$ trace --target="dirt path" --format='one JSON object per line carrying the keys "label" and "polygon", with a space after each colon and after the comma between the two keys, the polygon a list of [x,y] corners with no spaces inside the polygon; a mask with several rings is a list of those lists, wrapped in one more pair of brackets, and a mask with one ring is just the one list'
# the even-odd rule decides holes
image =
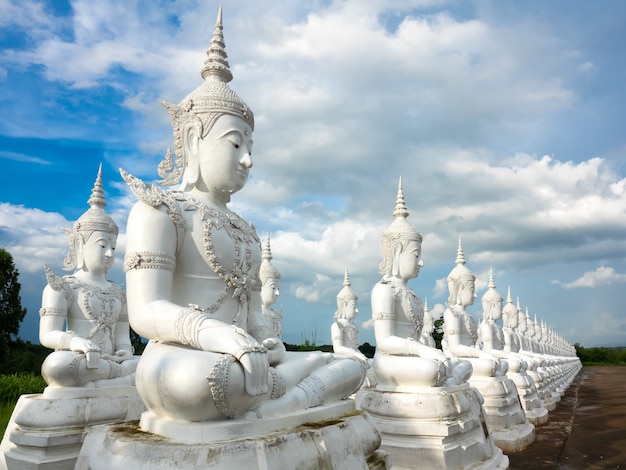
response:
{"label": "dirt path", "polygon": [[554,411],[550,412],[550,420],[546,425],[536,428],[536,442],[522,453],[509,455],[511,470],[523,470],[540,469],[561,470],[626,469],[626,367],[585,367],[571,384]]}

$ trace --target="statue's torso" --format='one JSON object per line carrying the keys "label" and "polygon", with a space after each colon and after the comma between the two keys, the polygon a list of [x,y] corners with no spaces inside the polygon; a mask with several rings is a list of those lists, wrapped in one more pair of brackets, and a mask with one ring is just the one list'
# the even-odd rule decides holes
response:
{"label": "statue's torso", "polygon": [[193,304],[197,305],[202,309],[206,309],[218,319],[227,323],[237,322],[237,317],[242,301],[248,302],[253,290],[259,290],[258,272],[261,261],[261,250],[259,240],[253,227],[240,217],[227,210],[222,210],[191,200],[184,200],[179,202],[186,227],[177,257],[173,283],[172,301],[182,305]]}
{"label": "statue's torso", "polygon": [[119,285],[112,282],[105,288],[88,284],[72,276],[64,276],[63,281],[72,294],[69,307],[67,321],[67,329],[75,332],[78,336],[89,339],[96,344],[100,346],[102,353],[114,353],[115,337],[115,326],[119,319],[125,301],[122,289]]}

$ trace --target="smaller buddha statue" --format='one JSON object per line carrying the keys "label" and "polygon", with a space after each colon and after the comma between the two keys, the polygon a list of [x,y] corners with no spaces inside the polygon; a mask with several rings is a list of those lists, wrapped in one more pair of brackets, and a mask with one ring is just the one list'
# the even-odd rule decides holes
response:
{"label": "smaller buddha statue", "polygon": [[495,356],[506,360],[509,365],[509,371],[516,373],[525,371],[527,366],[524,360],[517,353],[505,349],[506,344],[505,333],[496,322],[503,317],[503,298],[496,289],[492,268],[490,270],[488,289],[482,298],[483,314],[483,320],[478,328],[479,337],[478,341],[481,345],[482,350],[489,352]]}
{"label": "smaller buddha statue", "polygon": [[394,221],[384,233],[382,238],[383,254],[384,259],[380,267],[382,278],[373,288],[371,297],[376,343],[376,352],[374,358],[374,368],[378,382],[378,387],[427,387],[459,384],[466,381],[471,374],[471,366],[466,362],[456,362],[449,359],[439,350],[423,343],[420,339],[424,322],[424,313],[420,298],[406,283],[411,279],[417,277],[422,266],[421,251],[422,236],[406,219],[409,213],[406,207],[400,180],[394,213]]}
{"label": "smaller buddha statue", "polygon": [[435,348],[436,344],[432,334],[434,331],[434,319],[430,313],[428,306],[427,298],[425,298],[424,305],[424,319],[421,336],[421,342],[428,346]]}
{"label": "smaller buddha statue", "polygon": [[134,358],[130,338],[125,294],[120,285],[106,279],[106,275],[113,263],[119,228],[103,208],[106,204],[102,187],[102,172],[101,165],[88,203],[90,207],[67,232],[70,250],[64,261],[65,270],[75,270],[74,275],[58,276],[48,266],[44,267],[48,283],[43,292],[39,335],[41,344],[56,351],[47,356],[42,366],[42,376],[51,387],[100,387],[124,385],[132,385],[138,360]]}
{"label": "smaller buddha statue", "polygon": [[276,334],[277,338],[282,338],[282,309],[278,312],[271,307],[277,300],[279,296],[280,280],[280,274],[276,268],[271,263],[272,257],[270,245],[270,237],[268,232],[266,241],[264,246],[261,264],[259,274],[261,282],[261,294],[262,312],[270,326]]}
{"label": "smaller buddha statue", "polygon": [[331,327],[331,337],[335,356],[340,357],[351,357],[360,361],[367,367],[369,367],[368,359],[358,350],[359,342],[359,334],[358,327],[354,321],[358,313],[357,303],[358,297],[351,287],[351,284],[347,266],[344,275],[343,287],[337,296],[337,310],[334,316],[334,321]]}
{"label": "smaller buddha statue", "polygon": [[478,335],[476,323],[472,316],[465,309],[473,304],[475,297],[475,274],[465,266],[466,261],[464,257],[461,239],[459,237],[456,265],[448,276],[449,297],[446,310],[444,312],[444,337],[442,344],[444,352],[449,356],[469,360],[472,364],[474,371],[474,375],[483,376],[505,376],[508,366],[507,362],[499,359],[491,353],[480,349],[477,345]]}

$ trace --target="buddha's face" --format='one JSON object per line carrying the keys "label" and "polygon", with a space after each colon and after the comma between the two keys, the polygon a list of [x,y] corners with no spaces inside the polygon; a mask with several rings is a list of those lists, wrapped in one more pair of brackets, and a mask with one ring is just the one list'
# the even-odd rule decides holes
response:
{"label": "buddha's face", "polygon": [[474,303],[474,300],[476,296],[475,291],[475,280],[465,280],[461,282],[462,287],[460,292],[458,301],[461,305],[465,307],[470,306]]}
{"label": "buddha's face", "polygon": [[95,273],[103,274],[107,272],[113,264],[117,238],[115,234],[99,231],[95,231],[82,246],[83,270]]}
{"label": "buddha's face", "polygon": [[200,173],[199,177],[200,189],[213,193],[221,193],[232,194],[243,188],[248,178],[249,170],[252,166],[251,154],[253,142],[251,127],[240,117],[229,115],[222,115],[217,120],[207,135],[199,139],[197,148],[199,169]]}
{"label": "buddha's face", "polygon": [[421,268],[423,266],[423,262],[421,258],[421,244],[413,239],[404,248],[398,256],[397,264],[398,262],[398,277],[405,280],[417,277]]}
{"label": "buddha's face", "polygon": [[518,330],[523,333],[526,332],[527,328],[525,317],[520,319],[518,315]]}
{"label": "buddha's face", "polygon": [[343,310],[344,318],[349,319],[347,320],[352,320],[357,316],[358,310],[357,305],[357,301],[355,300],[348,300],[344,305]]}
{"label": "buddha's face", "polygon": [[266,306],[270,306],[276,302],[279,296],[280,280],[275,278],[268,278],[263,284],[261,288],[261,296],[262,304]]}
{"label": "buddha's face", "polygon": [[518,319],[517,314],[512,314],[511,316],[510,314],[509,320],[510,328],[517,328],[518,326]]}

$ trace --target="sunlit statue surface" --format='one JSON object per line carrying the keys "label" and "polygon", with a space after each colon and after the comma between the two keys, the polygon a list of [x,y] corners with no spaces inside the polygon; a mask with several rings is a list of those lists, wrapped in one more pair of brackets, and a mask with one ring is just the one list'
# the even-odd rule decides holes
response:
{"label": "sunlit statue surface", "polygon": [[468,360],[472,363],[474,376],[505,376],[508,366],[507,362],[499,359],[491,353],[482,350],[477,346],[478,334],[476,322],[472,316],[465,309],[474,303],[475,296],[475,276],[471,270],[465,266],[465,260],[461,240],[459,239],[455,268],[451,271],[447,279],[449,292],[447,307],[444,312],[444,337],[442,343],[443,348],[447,355]]}
{"label": "sunlit statue surface", "polygon": [[368,359],[359,350],[359,332],[358,327],[354,321],[358,313],[357,303],[358,298],[351,286],[351,284],[347,267],[344,276],[343,287],[337,296],[337,309],[334,316],[334,321],[331,327],[331,339],[335,356],[340,357],[353,357],[360,361],[367,367],[369,367]]}
{"label": "sunlit statue surface", "polygon": [[493,275],[493,270],[490,270],[488,289],[482,297],[483,319],[478,328],[478,342],[482,350],[490,353],[499,358],[506,360],[509,365],[509,372],[519,373],[525,371],[527,367],[526,363],[520,355],[510,349],[506,349],[505,333],[501,327],[496,323],[503,317],[503,298],[496,289],[496,287]]}
{"label": "sunlit statue surface", "polygon": [[383,277],[373,288],[371,297],[376,345],[376,352],[374,358],[374,369],[380,386],[398,387],[429,386],[437,386],[457,384],[466,381],[471,373],[471,368],[467,362],[452,362],[439,350],[422,342],[421,338],[424,316],[421,300],[407,284],[409,280],[417,277],[422,266],[421,251],[422,236],[406,219],[409,214],[405,204],[401,181],[393,214],[395,219],[382,236],[383,260],[380,266],[380,271]]}
{"label": "sunlit statue surface", "polygon": [[330,356],[319,353],[285,354],[285,346],[262,313],[259,271],[262,260],[261,246],[255,228],[227,207],[232,195],[244,187],[252,164],[254,117],[247,105],[227,84],[232,78],[224,47],[220,10],[205,64],[201,72],[204,82],[177,105],[163,103],[170,115],[174,131],[175,158],[169,153],[159,167],[160,183],[167,186],[180,185],[178,189],[163,189],[145,183],[123,171],[122,175],[139,200],[129,214],[125,263],[130,321],[135,331],[151,340],[143,354],[137,370],[137,390],[151,413],[159,418],[186,422],[211,421],[247,415],[251,410],[258,416],[274,416],[339,400],[352,394],[361,385],[365,372],[359,361],[344,359],[329,361]]}
{"label": "sunlit statue surface", "polygon": [[262,261],[259,274],[261,283],[261,295],[262,311],[264,316],[272,329],[278,338],[282,338],[282,310],[277,312],[272,306],[276,303],[280,293],[280,272],[271,264],[272,257],[270,243],[269,232],[263,250]]}
{"label": "sunlit statue surface", "polygon": [[421,342],[428,346],[432,347],[436,347],[436,343],[432,335],[434,331],[435,327],[434,322],[435,321],[429,310],[428,305],[427,299],[425,299],[424,306],[424,319],[421,336]]}
{"label": "sunlit statue surface", "polygon": [[494,444],[481,405],[483,397],[467,382],[472,373],[472,365],[467,361],[447,357],[428,340],[423,340],[425,315],[420,299],[407,282],[417,277],[422,267],[422,236],[407,220],[409,213],[406,207],[401,181],[397,193],[393,222],[384,232],[382,238],[383,261],[380,266],[381,280],[373,287],[371,297],[376,346],[373,364],[378,383],[375,388],[363,389],[356,394],[357,405],[372,416],[382,437],[381,447],[389,451],[395,468],[414,468],[445,469],[449,468],[468,469],[476,468],[503,469],[508,467],[508,460]]}
{"label": "sunlit statue surface", "polygon": [[41,344],[55,350],[45,360],[42,366],[42,376],[51,387],[101,387],[133,384],[137,361],[134,357],[129,334],[129,327],[125,295],[121,286],[105,278],[113,263],[119,228],[104,209],[105,203],[100,168],[89,202],[90,208],[75,223],[72,229],[67,231],[70,249],[64,263],[65,270],[76,270],[72,275],[58,276],[45,265],[45,270],[48,283],[43,292],[39,335]]}

